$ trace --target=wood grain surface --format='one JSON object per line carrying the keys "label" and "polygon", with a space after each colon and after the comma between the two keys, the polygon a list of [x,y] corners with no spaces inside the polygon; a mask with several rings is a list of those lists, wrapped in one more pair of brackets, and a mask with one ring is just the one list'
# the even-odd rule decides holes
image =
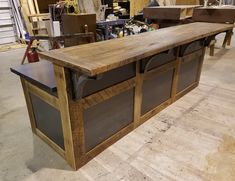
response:
{"label": "wood grain surface", "polygon": [[79,71],[90,76],[94,76],[124,65],[153,55],[175,47],[219,33],[233,28],[233,25],[222,24],[208,23],[197,22],[195,23],[161,29],[157,31],[150,32],[118,39],[102,42],[92,43],[92,44],[76,46],[63,49],[55,50],[48,52],[41,52],[40,56],[58,65],[78,70]]}
{"label": "wood grain surface", "polygon": [[226,7],[226,6],[224,7],[215,7],[217,8],[209,7],[201,7],[194,10],[193,15],[193,20],[198,22],[202,22],[219,23],[229,23],[234,24],[235,20],[235,6],[230,6]]}

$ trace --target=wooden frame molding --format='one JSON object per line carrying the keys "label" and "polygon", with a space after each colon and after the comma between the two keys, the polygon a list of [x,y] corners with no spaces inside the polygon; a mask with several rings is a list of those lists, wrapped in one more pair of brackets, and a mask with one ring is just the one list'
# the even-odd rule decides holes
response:
{"label": "wooden frame molding", "polygon": [[172,69],[176,68],[177,64],[177,61],[175,60],[171,62],[163,65],[159,67],[149,71],[145,73],[144,77],[144,81],[145,80],[152,77],[153,75],[160,74]]}
{"label": "wooden frame molding", "polygon": [[28,82],[26,82],[26,86],[27,86],[29,92],[37,96],[43,100],[50,105],[59,110],[59,102],[58,98],[52,95],[51,95],[48,93],[39,88]]}
{"label": "wooden frame molding", "polygon": [[172,101],[173,100],[169,99],[168,100],[164,102],[160,105],[155,108],[144,115],[142,116],[140,120],[141,120],[141,124],[142,124],[155,115],[170,105],[171,105]]}
{"label": "wooden frame molding", "polygon": [[91,95],[84,98],[81,101],[83,105],[83,109],[87,109],[91,107],[112,97],[128,90],[134,87],[135,87],[135,78],[133,78],[126,81],[120,83],[109,88],[103,90]]}
{"label": "wooden frame molding", "polygon": [[176,100],[174,101],[176,101],[181,98],[189,92],[194,89],[198,86],[198,82],[196,82],[194,83],[182,91],[177,94],[176,96]]}
{"label": "wooden frame molding", "polygon": [[38,129],[36,127],[36,135],[38,136],[44,141],[53,149],[60,155],[64,158],[65,158],[65,151],[56,144],[49,138],[43,133]]}
{"label": "wooden frame molding", "polygon": [[67,79],[67,73],[64,67],[59,66],[55,64],[54,63],[54,68],[56,80],[57,88],[58,92],[59,104],[61,116],[63,131],[64,139],[65,153],[65,157],[70,166],[76,169],[76,157],[78,153],[76,153],[75,148],[75,142],[72,130],[72,121],[70,118],[69,99],[68,95],[69,87]]}

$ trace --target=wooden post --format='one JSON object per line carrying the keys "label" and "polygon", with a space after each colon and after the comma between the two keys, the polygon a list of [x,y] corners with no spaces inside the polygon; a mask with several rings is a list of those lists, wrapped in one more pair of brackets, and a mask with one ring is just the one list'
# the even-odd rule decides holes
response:
{"label": "wooden post", "polygon": [[177,52],[176,55],[177,53],[176,67],[174,71],[173,81],[172,86],[172,90],[171,95],[172,103],[176,101],[177,87],[179,79],[180,68],[181,62],[181,57],[179,57],[179,55],[180,47],[177,48]]}
{"label": "wooden post", "polygon": [[198,68],[198,69],[197,79],[198,85],[201,77],[201,75],[202,69],[205,55],[206,51],[206,47],[203,47],[203,50],[202,55],[200,59],[200,62]]}
{"label": "wooden post", "polygon": [[83,126],[82,111],[82,107],[80,102],[76,102],[71,99],[71,92],[70,87],[71,89],[69,78],[69,72],[63,67],[54,64],[55,77],[56,79],[58,94],[60,110],[63,130],[65,150],[65,157],[70,166],[75,169],[75,170],[79,168],[79,161],[81,157],[84,153],[85,148],[84,143],[84,133]]}
{"label": "wooden post", "polygon": [[139,60],[136,64],[136,76],[135,91],[134,108],[134,126],[135,128],[139,126],[140,124],[141,111],[142,99],[142,92],[143,78],[143,74],[140,73],[140,62]]}

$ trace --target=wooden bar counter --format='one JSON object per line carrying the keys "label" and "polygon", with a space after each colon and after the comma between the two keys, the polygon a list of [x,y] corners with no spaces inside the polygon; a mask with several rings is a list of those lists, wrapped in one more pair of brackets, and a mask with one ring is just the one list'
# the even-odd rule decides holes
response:
{"label": "wooden bar counter", "polygon": [[190,91],[198,85],[205,52],[205,48],[209,43],[211,38],[217,34],[231,29],[232,25],[204,23],[194,23],[162,29],[156,31],[109,41],[95,43],[40,53],[40,57],[48,61],[25,65],[10,69],[21,77],[23,87],[31,122],[32,131],[46,142],[56,151],[67,160],[71,167],[77,169],[86,163],[109,146]]}

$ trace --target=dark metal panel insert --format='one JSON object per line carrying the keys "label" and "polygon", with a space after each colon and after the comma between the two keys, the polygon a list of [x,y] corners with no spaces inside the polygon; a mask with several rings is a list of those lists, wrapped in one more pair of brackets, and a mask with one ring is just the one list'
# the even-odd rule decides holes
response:
{"label": "dark metal panel insert", "polygon": [[111,98],[88,109],[84,111],[84,115],[83,113],[84,119],[85,141],[86,151],[90,150],[96,146],[101,143],[114,134],[131,123],[133,122],[134,106],[134,89],[131,89]]}
{"label": "dark metal panel insert", "polygon": [[77,76],[77,72],[73,71],[71,71],[72,82],[73,96],[74,99],[77,100],[95,93],[122,82],[131,78],[135,77],[136,73],[135,63],[130,63],[132,64],[125,65],[119,68],[117,68],[102,74],[95,77],[91,77],[81,76],[79,78],[75,78],[79,76]]}
{"label": "dark metal panel insert", "polygon": [[136,63],[132,63],[124,66],[107,72],[103,74],[102,73],[102,78],[97,80],[87,80],[89,81],[85,84],[83,92],[83,97],[85,97],[102,90],[129,79],[135,76],[136,75],[135,64]]}
{"label": "dark metal panel insert", "polygon": [[198,68],[200,61],[200,57],[196,57],[195,60],[194,60],[184,63],[182,61],[179,76],[179,80],[177,88],[177,93],[181,92],[182,91],[191,85],[196,82],[198,74]]}
{"label": "dark metal panel insert", "polygon": [[36,125],[37,129],[38,129],[43,133],[55,143],[63,149],[64,149],[64,140],[62,128],[62,124],[60,114],[60,112],[56,109],[42,100],[38,97],[31,93],[30,94],[30,95],[33,107],[35,117]]}
{"label": "dark metal panel insert", "polygon": [[150,79],[144,80],[143,87],[143,91],[142,95],[143,97],[142,104],[141,115],[143,115],[155,108],[164,102],[171,98],[171,94],[172,86],[173,79],[174,69],[172,69],[162,73],[157,73]]}

